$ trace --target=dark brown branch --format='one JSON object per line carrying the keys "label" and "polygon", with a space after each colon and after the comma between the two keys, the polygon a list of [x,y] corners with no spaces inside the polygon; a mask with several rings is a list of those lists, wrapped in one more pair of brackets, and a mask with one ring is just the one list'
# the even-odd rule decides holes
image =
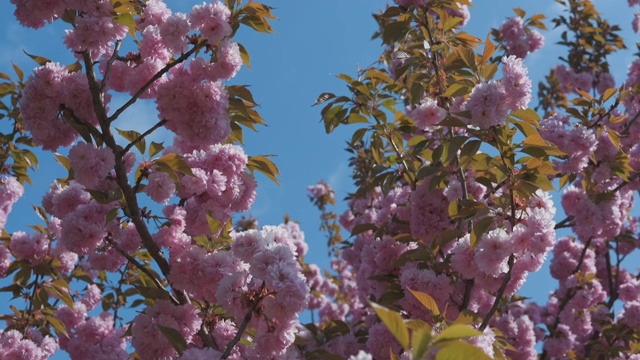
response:
{"label": "dark brown branch", "polygon": [[[165,277],[168,277],[170,270],[169,264],[158,246],[153,239],[149,230],[144,221],[138,202],[137,196],[130,185],[122,158],[119,154],[118,147],[115,141],[106,112],[103,101],[103,96],[96,78],[95,70],[89,53],[85,51],[83,54],[85,65],[85,69],[92,97],[94,108],[102,130],[105,144],[111,149],[115,156],[115,165],[114,169],[116,174],[115,180],[123,193],[130,217],[141,239],[143,246],[147,249]],[[177,293],[178,299],[182,304],[187,302],[182,293]]]}
{"label": "dark brown branch", "polygon": [[121,114],[138,100],[142,94],[150,88],[153,83],[159,79],[165,74],[172,68],[188,59],[194,53],[206,45],[206,42],[201,42],[185,53],[184,53],[179,57],[172,62],[168,64],[159,71],[136,92],[129,100],[112,114],[107,120],[108,123],[115,121]]}
{"label": "dark brown branch", "polygon": [[162,126],[167,123],[168,120],[164,119],[162,119],[149,129],[140,135],[130,143],[120,152],[119,156],[123,156],[134,146],[141,141],[147,136],[149,135],[154,131]]}
{"label": "dark brown branch", "polygon": [[151,271],[126,252],[112,239],[108,236],[104,239],[106,239],[107,243],[115,249],[123,256],[127,259],[127,261],[137,268],[150,278],[157,287],[167,293],[171,300],[175,305],[179,305],[180,303],[163,285],[154,275]]}
{"label": "dark brown branch", "polygon": [[472,279],[467,279],[469,280],[465,280],[465,290],[462,303],[461,303],[459,307],[459,311],[461,312],[466,309],[469,304],[471,296],[471,291],[473,288],[474,284],[474,280]]}
{"label": "dark brown branch", "polygon": [[569,223],[572,221],[574,217],[572,216],[567,216],[567,217],[558,223],[554,226],[554,230],[560,229],[561,228],[573,226]]}
{"label": "dark brown branch", "polygon": [[508,260],[508,264],[509,268],[498,291],[494,302],[491,308],[483,320],[479,328],[479,331],[484,331],[489,324],[490,321],[497,310],[500,302],[508,284],[512,276],[513,266],[515,262],[515,254],[512,254]]}
{"label": "dark brown branch", "polygon": [[101,93],[105,91],[110,74],[113,62],[118,58],[118,52],[122,44],[122,40],[117,40],[115,44],[113,53],[111,57],[107,62],[104,75],[101,84],[100,89]]}
{"label": "dark brown branch", "polygon": [[[239,327],[237,332],[233,339],[229,343],[226,347],[225,350],[220,359],[223,360],[227,359],[230,356],[231,352],[237,343],[240,341],[243,334],[252,318],[253,314],[258,308],[259,304],[263,297],[260,295],[255,299],[253,304],[251,308],[244,318],[243,321]],[[264,282],[260,289],[259,293],[261,294],[265,286]]]}

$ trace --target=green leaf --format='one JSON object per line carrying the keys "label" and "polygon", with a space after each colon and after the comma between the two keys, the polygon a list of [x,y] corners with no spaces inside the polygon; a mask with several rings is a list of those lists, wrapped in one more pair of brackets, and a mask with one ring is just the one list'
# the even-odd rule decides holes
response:
{"label": "green leaf", "polygon": [[326,101],[330,99],[335,98],[335,94],[327,92],[320,94],[313,105],[311,106],[315,106],[325,102]]}
{"label": "green leaf", "polygon": [[149,156],[152,157],[156,155],[161,152],[164,148],[163,143],[161,143],[151,142],[149,149]]}
{"label": "green leaf", "polygon": [[247,163],[247,167],[252,173],[256,170],[262,173],[277,184],[280,184],[276,176],[280,174],[279,170],[275,164],[265,156],[250,156]]}
{"label": "green leaf", "polygon": [[242,44],[238,43],[237,43],[239,48],[240,56],[242,60],[244,65],[249,69],[251,69],[250,62],[250,56],[248,52],[244,46]]}
{"label": "green leaf", "polygon": [[74,302],[70,295],[68,291],[69,287],[68,283],[62,279],[58,279],[50,283],[44,283],[45,288],[55,297],[59,299],[67,306],[71,309],[75,308],[74,307]]}
{"label": "green leaf", "polygon": [[358,113],[354,112],[355,113],[352,113],[348,116],[347,121],[349,124],[356,123],[367,123],[369,122],[367,118],[362,115]]}
{"label": "green leaf", "polygon": [[[139,132],[132,130],[121,130],[116,128],[116,130],[120,135],[131,143],[133,143],[136,139],[140,138],[141,134]],[[139,150],[141,154],[144,154],[146,150],[146,143],[144,138],[141,138],[135,145],[135,147]]]}
{"label": "green leaf", "polygon": [[494,53],[496,49],[495,45],[493,43],[490,38],[490,34],[487,34],[487,39],[486,37],[485,45],[482,58],[482,63],[484,64],[488,62],[490,60]]}
{"label": "green leaf", "polygon": [[134,18],[132,14],[130,13],[121,13],[116,16],[114,20],[119,24],[126,26],[128,29],[128,33],[134,38],[136,38],[136,23]]}
{"label": "green leaf", "polygon": [[35,61],[41,66],[43,66],[50,62],[51,62],[51,60],[47,58],[35,55],[30,54],[23,50],[24,53]]}
{"label": "green leaf", "polygon": [[481,334],[483,333],[475,329],[470,326],[462,324],[453,324],[444,330],[434,338],[434,342],[445,342],[450,340],[454,340],[483,335]]}
{"label": "green leaf", "polygon": [[362,140],[369,129],[367,128],[361,128],[357,130],[354,133],[350,142],[351,145],[355,145],[358,143]]}
{"label": "green leaf", "polygon": [[[23,71],[16,65],[12,63],[13,68],[16,73],[16,74],[18,77],[19,81],[23,82],[24,75]],[[10,80],[9,78],[8,80]]]}
{"label": "green leaf", "polygon": [[539,122],[542,121],[540,117],[535,111],[530,108],[525,108],[527,109],[521,109],[514,111],[511,112],[511,116],[524,121],[537,127]]}
{"label": "green leaf", "polygon": [[116,218],[118,214],[120,209],[118,208],[113,208],[107,213],[105,221],[105,225],[107,224]]}
{"label": "green leaf", "polygon": [[156,324],[157,327],[163,334],[178,353],[179,355],[183,354],[187,347],[187,343],[186,341],[179,331],[173,328]]}
{"label": "green leaf", "polygon": [[411,23],[408,19],[407,21],[394,21],[383,27],[382,32],[382,39],[384,43],[389,45],[394,44],[403,40],[411,28]]}
{"label": "green leaf", "polygon": [[355,225],[351,233],[351,236],[354,236],[370,230],[376,232],[377,228],[374,224],[369,223],[365,223],[361,224]]}
{"label": "green leaf", "polygon": [[436,303],[434,299],[429,295],[425,293],[418,291],[412,290],[411,288],[407,288],[420,303],[433,313],[436,316],[440,315],[440,312]]}
{"label": "green leaf", "polygon": [[155,160],[154,163],[159,166],[165,166],[169,168],[174,171],[178,171],[187,175],[194,176],[190,166],[178,155],[174,153],[169,153]]}
{"label": "green leaf", "polygon": [[432,330],[430,326],[426,326],[412,332],[411,341],[413,359],[424,359],[430,347],[431,339],[431,330]]}
{"label": "green leaf", "polygon": [[404,324],[404,320],[399,313],[377,304],[370,301],[370,304],[378,316],[383,322],[387,327],[391,333],[395,336],[403,348],[407,349],[409,346],[409,332],[407,328]]}
{"label": "green leaf", "polygon": [[446,344],[436,355],[435,360],[467,360],[471,359],[478,360],[492,360],[484,351],[479,348],[472,345],[466,342],[460,341],[453,341]]}
{"label": "green leaf", "polygon": [[44,316],[48,322],[52,325],[58,335],[63,335],[67,337],[69,336],[69,335],[65,326],[62,322],[53,316],[49,315]]}

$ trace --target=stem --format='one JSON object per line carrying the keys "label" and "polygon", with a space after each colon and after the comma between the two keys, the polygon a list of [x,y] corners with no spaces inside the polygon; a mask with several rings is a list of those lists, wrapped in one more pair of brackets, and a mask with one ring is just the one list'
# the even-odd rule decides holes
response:
{"label": "stem", "polygon": [[[99,85],[96,79],[96,75],[90,55],[86,50],[83,54],[85,65],[85,69],[92,97],[94,108],[102,130],[105,144],[111,149],[115,156],[115,164],[116,182],[122,191],[125,199],[125,203],[128,208],[129,213],[144,246],[158,265],[163,275],[167,278],[170,272],[170,266],[160,249],[153,239],[149,230],[144,221],[138,202],[137,196],[129,183],[123,161],[122,156],[119,156],[119,151],[110,127],[110,121],[107,115]],[[182,303],[187,303],[187,300],[182,293],[178,292],[178,300]],[[118,109],[122,111],[135,101],[131,102]]]}
{"label": "stem", "polygon": [[[428,57],[430,59],[435,72],[436,80],[438,86],[437,93],[437,97],[440,97],[444,89],[440,77],[440,70],[438,62],[438,53],[431,51],[431,46],[430,46],[428,51],[432,55]],[[427,24],[423,24],[424,28],[425,28],[429,38],[430,45],[435,45],[435,42],[430,28],[428,22]]]}
{"label": "stem", "polygon": [[461,312],[466,309],[469,303],[470,299],[471,291],[474,285],[474,281],[473,279],[469,279],[465,281],[465,291],[462,303],[459,307],[459,311]]}
{"label": "stem", "polygon": [[31,317],[33,312],[33,300],[35,297],[38,286],[39,276],[41,275],[36,274],[35,277],[33,284],[33,288],[31,296],[29,303],[28,309],[27,311],[28,317]]}
{"label": "stem", "polygon": [[162,290],[165,291],[175,305],[179,305],[180,303],[163,285],[155,276],[152,272],[130,255],[123,250],[115,241],[108,236],[105,239],[112,247],[128,260],[128,262],[132,264],[150,278],[157,287]]}
{"label": "stem", "polygon": [[569,223],[575,218],[572,216],[567,216],[567,217],[555,225],[554,228],[556,230],[561,228],[573,226]]}
{"label": "stem", "polygon": [[[568,303],[575,295],[575,290],[572,294],[570,291],[562,301],[559,306],[558,311],[555,317],[553,325],[550,328],[551,331],[554,331],[557,327],[559,323],[559,316],[564,309]],[[588,249],[593,238],[589,238],[582,251],[578,263],[572,273],[572,275],[578,272],[584,261],[585,256]],[[547,358],[547,354],[546,350],[540,355],[540,360],[544,360]]]}
{"label": "stem", "polygon": [[121,46],[122,42],[121,40],[117,40],[115,44],[113,53],[110,59],[108,60],[103,78],[101,84],[100,89],[101,93],[105,91],[112,66],[113,62],[118,58],[118,52]]}
{"label": "stem", "polygon": [[147,136],[151,134],[154,131],[162,126],[167,123],[168,120],[164,119],[162,119],[157,123],[149,129],[144,132],[144,133],[140,135],[130,143],[120,152],[119,156],[123,156],[134,146],[141,141]]}
{"label": "stem", "polygon": [[479,328],[479,331],[484,331],[489,324],[490,321],[497,310],[497,309],[508,284],[511,279],[513,267],[515,260],[515,254],[511,254],[508,260],[508,264],[509,268],[501,285],[497,292],[495,300],[490,310],[486,315],[482,323]]}
{"label": "stem", "polygon": [[[201,42],[193,47],[192,49],[183,54],[172,62],[168,64],[159,71],[136,92],[128,101],[113,113],[110,117],[106,118],[107,123],[110,123],[114,121],[127,109],[136,102],[141,95],[157,80],[159,79],[165,74],[172,68],[188,59],[194,53],[206,45],[206,42]],[[86,56],[85,61],[86,63]]]}
{"label": "stem", "polygon": [[392,139],[392,136],[385,131],[385,136],[386,134],[387,139],[391,144],[395,151],[397,155],[401,160],[406,172],[405,172],[409,178],[411,182],[411,189],[415,189],[416,184],[416,180],[412,175],[409,170],[409,167],[406,159],[404,156],[404,151],[400,151],[400,150],[396,145]]}
{"label": "stem", "polygon": [[[243,334],[252,318],[253,314],[257,309],[259,304],[262,299],[262,296],[255,299],[253,304],[249,312],[245,316],[234,338],[230,341],[220,359],[223,360],[227,359],[230,356],[231,352],[237,343],[240,341]],[[261,287],[260,292],[261,293],[265,286],[264,281]]]}

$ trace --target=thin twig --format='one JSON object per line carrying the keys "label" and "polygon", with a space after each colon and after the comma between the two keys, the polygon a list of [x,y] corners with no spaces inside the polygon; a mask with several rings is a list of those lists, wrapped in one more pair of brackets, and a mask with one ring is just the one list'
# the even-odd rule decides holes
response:
{"label": "thin twig", "polygon": [[470,301],[471,295],[471,291],[473,288],[474,284],[474,280],[472,279],[469,279],[465,280],[465,290],[462,303],[461,303],[459,307],[459,311],[461,312],[466,309]]}
{"label": "thin twig", "polygon": [[175,305],[180,305],[180,302],[172,295],[170,291],[165,288],[159,280],[155,276],[152,272],[139,262],[133,257],[126,252],[112,239],[108,235],[105,239],[114,249],[128,260],[128,262],[137,268],[150,278],[157,287],[167,293],[171,300]]}
{"label": "thin twig", "polygon": [[575,217],[571,216],[567,216],[567,217],[558,223],[554,226],[554,230],[560,229],[561,228],[573,226],[570,223],[573,219]]}
{"label": "thin twig", "polygon": [[483,332],[489,324],[490,321],[497,310],[500,302],[508,284],[511,279],[512,275],[513,267],[515,260],[515,254],[511,254],[508,260],[508,264],[509,268],[498,291],[494,302],[491,308],[483,320],[478,330]]}
{"label": "thin twig", "polygon": [[[122,191],[132,222],[136,226],[136,230],[140,236],[142,243],[159,267],[163,275],[168,278],[170,271],[170,267],[168,262],[158,245],[154,241],[148,228],[143,218],[138,202],[138,198],[129,183],[122,156],[119,156],[118,146],[111,131],[109,120],[110,119],[107,115],[99,85],[97,81],[94,66],[89,54],[86,50],[83,54],[86,74],[93,100],[94,110],[98,118],[102,131],[104,142],[111,149],[115,156],[115,164],[114,168],[116,175],[116,182]],[[187,299],[179,291],[176,295],[181,304],[187,303]],[[127,109],[124,105],[120,110]]]}
{"label": "thin twig", "polygon": [[148,90],[155,81],[159,79],[172,68],[188,59],[194,53],[206,45],[206,42],[201,42],[185,53],[184,53],[179,57],[172,62],[166,65],[160,70],[148,81],[144,85],[123,105],[112,114],[107,120],[108,123],[115,121],[122,113],[137,101],[144,92]]}
{"label": "thin twig", "polygon": [[115,44],[113,53],[111,57],[107,62],[104,75],[101,84],[100,89],[101,93],[105,91],[110,74],[113,62],[118,58],[118,52],[122,44],[122,40],[117,40]]}
{"label": "thin twig", "polygon": [[134,146],[141,141],[147,136],[151,134],[154,131],[162,126],[167,123],[168,120],[164,119],[162,119],[149,129],[140,135],[130,143],[120,152],[119,156],[123,156]]}
{"label": "thin twig", "polygon": [[[262,296],[258,296],[260,297],[256,298],[249,312],[245,316],[241,324],[238,328],[237,332],[233,339],[230,341],[220,359],[223,360],[227,359],[230,356],[231,352],[237,343],[240,341],[243,334],[252,318],[253,314],[257,309],[259,304],[262,299]],[[261,294],[265,286],[264,282],[259,292]]]}

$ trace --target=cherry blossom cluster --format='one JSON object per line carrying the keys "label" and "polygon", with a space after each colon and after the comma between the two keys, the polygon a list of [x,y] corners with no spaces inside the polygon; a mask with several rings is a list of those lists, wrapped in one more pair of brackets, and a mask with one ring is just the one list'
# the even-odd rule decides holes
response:
{"label": "cherry blossom cluster", "polygon": [[[177,194],[183,199],[188,199],[185,205],[188,234],[193,235],[206,234],[210,232],[205,214],[209,213],[215,218],[225,222],[233,213],[249,210],[255,198],[257,184],[253,176],[246,171],[248,158],[241,147],[234,145],[212,145],[200,150],[192,150],[192,144],[188,144],[176,137],[176,147],[192,170],[194,176],[187,175],[181,176]],[[165,189],[171,185],[167,185],[163,187],[153,187],[147,189],[147,193],[157,190]],[[165,173],[161,173],[165,183],[169,181]]]}
{"label": "cherry blossom cluster", "polygon": [[544,46],[544,36],[535,29],[528,29],[525,27],[524,20],[520,17],[512,17],[507,20],[500,26],[499,30],[500,36],[504,43],[505,44],[507,53],[523,60],[529,53],[532,53],[540,49]]}
{"label": "cherry blossom cluster", "polygon": [[[449,111],[455,112],[466,111],[470,112],[470,119],[463,118],[470,125],[486,130],[492,126],[504,124],[510,110],[525,109],[531,100],[532,90],[532,84],[522,59],[512,55],[502,58],[502,79],[497,81],[482,82],[474,86],[467,100],[457,98]],[[426,97],[414,109],[409,109],[408,114],[415,122],[417,129],[428,133],[436,129],[436,125],[445,119],[448,112],[432,98]]]}
{"label": "cherry blossom cluster", "polygon": [[55,339],[49,336],[43,336],[40,332],[32,331],[25,335],[16,330],[7,330],[0,333],[0,351],[5,359],[18,359],[41,360],[46,360],[58,350],[58,345]]}
{"label": "cherry blossom cluster", "polygon": [[482,129],[487,129],[492,126],[503,124],[506,122],[508,111],[526,108],[531,99],[532,87],[527,68],[525,67],[521,58],[512,55],[507,57],[502,58],[502,68],[503,78],[499,81],[493,81],[477,84],[473,89],[467,101],[462,104],[461,110],[468,110],[471,114],[470,125],[474,125]]}
{"label": "cherry blossom cluster", "polygon": [[[73,144],[79,135],[74,129],[72,124],[77,123],[80,127],[84,123],[96,125],[98,121],[94,111],[87,79],[82,72],[70,72],[65,66],[50,62],[35,70],[26,83],[20,101],[20,112],[24,120],[26,129],[31,133],[35,143],[45,150],[56,151],[60,147],[67,147]],[[107,103],[110,97],[107,93],[105,99]]]}
{"label": "cherry blossom cluster", "polygon": [[11,211],[13,206],[24,193],[24,187],[18,182],[16,178],[4,176],[0,178],[0,229],[4,229],[8,216]]}

